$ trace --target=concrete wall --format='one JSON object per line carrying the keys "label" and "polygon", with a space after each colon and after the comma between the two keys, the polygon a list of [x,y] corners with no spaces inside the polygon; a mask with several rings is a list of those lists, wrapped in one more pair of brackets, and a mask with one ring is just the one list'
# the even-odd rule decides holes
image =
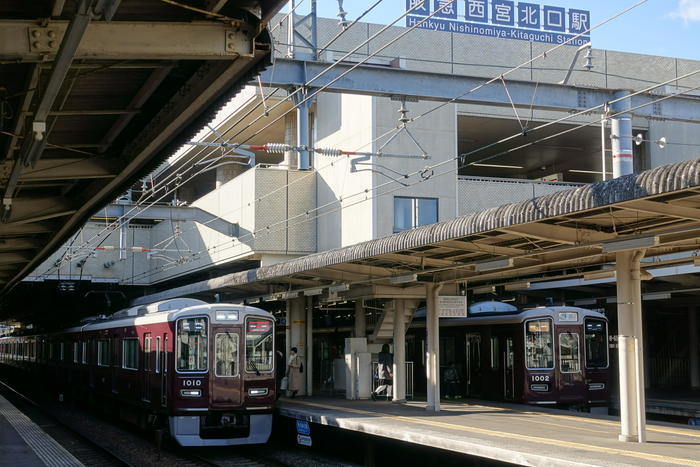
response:
{"label": "concrete wall", "polygon": [[[352,165],[349,157],[342,157],[315,155],[314,166],[318,176],[317,195],[319,209],[317,212],[318,250],[323,251],[353,244],[374,238],[373,218],[374,204],[369,195],[351,196],[373,185],[372,171],[366,170],[352,171]],[[316,126],[315,145],[320,148],[337,148],[356,151],[372,151],[372,141],[376,131],[374,110],[375,103],[373,97],[322,93],[318,97],[316,108]],[[359,165],[358,169],[366,168]]]}
{"label": "concrete wall", "polygon": [[[457,214],[457,182],[456,177],[457,163],[455,159],[457,152],[457,125],[455,105],[449,104],[431,113],[429,118],[418,119],[407,127],[431,159],[380,158],[375,156],[372,160],[376,172],[372,175],[375,189],[374,239],[394,233],[394,197],[399,196],[438,198],[438,220],[442,221],[454,218]],[[374,143],[374,151],[378,151],[396,130],[401,103],[385,98],[375,98],[374,114],[376,122],[375,131],[378,136],[388,134]],[[381,152],[390,153],[420,155],[421,151],[406,133],[400,134],[385,147]],[[422,102],[408,102],[405,107],[409,110],[408,117],[415,116],[435,107],[436,103]],[[436,167],[431,171],[433,175],[424,180],[419,173],[428,166]],[[393,179],[397,179],[411,186],[403,187]],[[403,178],[393,172],[410,175],[410,178]]]}

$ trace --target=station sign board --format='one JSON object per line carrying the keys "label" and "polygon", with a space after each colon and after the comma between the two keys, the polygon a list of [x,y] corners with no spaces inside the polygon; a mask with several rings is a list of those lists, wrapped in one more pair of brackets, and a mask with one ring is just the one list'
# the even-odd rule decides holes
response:
{"label": "station sign board", "polygon": [[310,424],[305,420],[296,420],[296,429],[298,434],[303,435],[310,435]]}
{"label": "station sign board", "polygon": [[406,0],[406,11],[411,11],[406,17],[406,26],[430,30],[545,43],[560,44],[581,34],[566,45],[579,47],[590,42],[591,15],[588,10],[541,5],[536,3],[511,0]]}
{"label": "station sign board", "polygon": [[438,312],[440,318],[444,318],[467,317],[467,296],[438,296]]}

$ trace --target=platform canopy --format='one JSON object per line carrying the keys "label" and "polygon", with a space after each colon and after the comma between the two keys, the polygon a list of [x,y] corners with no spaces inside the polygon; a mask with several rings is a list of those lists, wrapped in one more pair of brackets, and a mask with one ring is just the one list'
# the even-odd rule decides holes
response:
{"label": "platform canopy", "polygon": [[168,0],[3,0],[0,4],[0,186],[0,288],[3,295],[76,232],[92,214],[158,165],[213,117],[216,111],[270,62],[271,42],[265,23],[281,8],[284,0],[206,0],[179,2]]}
{"label": "platform canopy", "polygon": [[642,266],[678,265],[695,261],[689,253],[700,248],[700,159],[660,167],[638,174],[588,185],[414,229],[352,246],[310,255],[273,265],[230,274],[137,298],[134,305],[179,296],[213,296],[213,292],[225,293],[226,299],[282,300],[304,295],[337,295],[340,300],[371,296],[379,297],[424,298],[425,283],[466,283],[470,286],[489,285],[525,289],[539,281],[568,278],[592,279],[614,274],[615,254],[620,251],[643,249],[647,257],[668,258]]}

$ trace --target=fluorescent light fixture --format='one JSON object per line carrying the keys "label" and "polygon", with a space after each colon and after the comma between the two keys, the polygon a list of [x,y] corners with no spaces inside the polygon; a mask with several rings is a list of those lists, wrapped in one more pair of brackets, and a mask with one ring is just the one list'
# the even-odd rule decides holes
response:
{"label": "fluorescent light fixture", "polygon": [[595,271],[584,273],[583,277],[584,281],[591,281],[603,279],[614,278],[616,277],[616,270],[612,269],[608,270]]}
{"label": "fluorescent light fixture", "polygon": [[306,296],[314,296],[321,295],[323,292],[323,288],[315,288],[313,289],[309,289],[303,290],[303,295]]}
{"label": "fluorescent light fixture", "polygon": [[671,298],[672,294],[669,292],[659,292],[655,293],[650,293],[642,294],[642,300],[648,301],[653,300],[666,300]]}
{"label": "fluorescent light fixture", "polygon": [[[595,174],[599,175],[603,173],[602,171],[586,170],[571,169],[567,172],[574,173],[591,174]],[[613,172],[606,172],[604,173],[608,175],[613,174]]]}
{"label": "fluorescent light fixture", "polygon": [[504,259],[484,262],[475,264],[475,271],[479,272],[495,270],[500,269],[509,268],[513,266],[513,259],[511,258]]}
{"label": "fluorescent light fixture", "polygon": [[480,286],[482,287],[477,287],[473,289],[472,290],[474,294],[488,294],[495,293],[497,287],[493,286]]}
{"label": "fluorescent light fixture", "polygon": [[347,291],[350,289],[350,284],[336,284],[338,285],[333,285],[329,287],[329,292],[337,294],[337,293]]}
{"label": "fluorescent light fixture", "polygon": [[468,165],[479,167],[497,168],[512,169],[521,169],[525,168],[523,166],[507,165],[496,164],[478,163],[473,163]]}
{"label": "fluorescent light fixture", "polygon": [[417,281],[417,274],[411,274],[407,275],[390,277],[390,282],[393,284],[397,284],[413,282]]}
{"label": "fluorescent light fixture", "polygon": [[652,247],[658,245],[658,236],[651,236],[649,237],[644,237],[628,239],[606,243],[603,244],[603,253],[609,253],[629,250]]}
{"label": "fluorescent light fixture", "polygon": [[505,285],[504,289],[507,291],[515,291],[528,289],[530,288],[530,284],[529,280],[524,282],[518,282],[507,284]]}
{"label": "fluorescent light fixture", "polygon": [[576,299],[578,300],[574,300],[574,305],[577,306],[585,306],[594,305],[598,304],[596,299]]}

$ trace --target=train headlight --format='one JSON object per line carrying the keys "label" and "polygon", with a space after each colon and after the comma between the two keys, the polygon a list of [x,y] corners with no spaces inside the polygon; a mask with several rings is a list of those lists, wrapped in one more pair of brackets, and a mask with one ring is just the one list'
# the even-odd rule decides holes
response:
{"label": "train headlight", "polygon": [[201,397],[201,390],[199,389],[184,389],[182,390],[181,391],[181,396],[186,397]]}
{"label": "train headlight", "polygon": [[591,383],[588,385],[588,389],[592,391],[598,390],[602,390],[605,388],[605,384],[603,383]]}
{"label": "train headlight", "polygon": [[548,392],[549,390],[549,385],[547,384],[530,384],[530,389],[535,392]]}
{"label": "train headlight", "polygon": [[248,390],[248,395],[251,396],[264,396],[268,394],[268,388],[251,388],[249,389]]}

